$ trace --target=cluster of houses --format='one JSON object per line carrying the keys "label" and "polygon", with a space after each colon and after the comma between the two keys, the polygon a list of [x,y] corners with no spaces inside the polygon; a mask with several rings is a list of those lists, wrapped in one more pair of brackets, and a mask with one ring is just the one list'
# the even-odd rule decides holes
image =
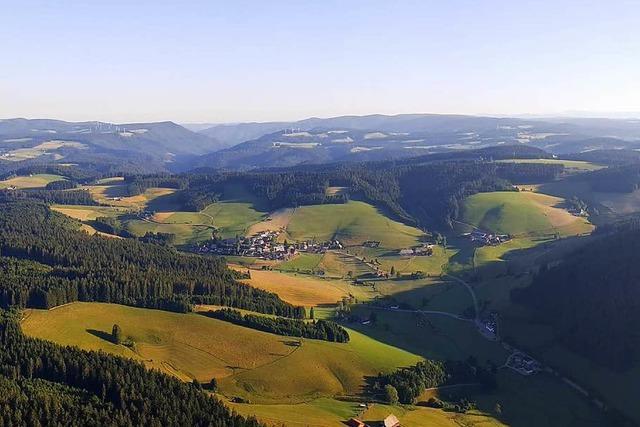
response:
{"label": "cluster of houses", "polygon": [[519,351],[515,351],[514,353],[510,355],[505,365],[510,368],[523,375],[528,376],[533,374],[542,370],[542,366],[539,362],[527,355]]}
{"label": "cluster of houses", "polygon": [[579,217],[588,217],[588,213],[586,209],[580,206],[576,206],[568,209],[568,211],[571,215]]}
{"label": "cluster of houses", "polygon": [[[152,219],[154,215],[154,212],[147,210],[142,210],[137,213],[137,217],[142,220],[144,221],[148,221]],[[112,198],[112,200],[120,199],[121,201],[121,198]]]}
{"label": "cluster of houses", "polygon": [[498,336],[498,315],[495,311],[491,311],[489,315],[482,319],[479,326],[481,328],[481,332],[488,338],[493,340],[497,340]]}
{"label": "cluster of houses", "polygon": [[405,248],[400,250],[399,253],[400,256],[431,256],[433,253],[434,244],[427,244],[425,245],[413,248]]}
{"label": "cluster of houses", "polygon": [[312,241],[307,241],[292,243],[281,243],[277,242],[278,237],[281,233],[278,231],[268,231],[260,232],[248,237],[240,237],[224,239],[215,239],[201,244],[197,247],[196,251],[200,253],[254,257],[273,260],[286,260],[300,252],[315,253],[323,253],[331,249],[343,249],[342,243],[337,240],[332,240],[320,243]]}
{"label": "cluster of houses", "polygon": [[482,231],[478,230],[474,230],[473,232],[462,235],[465,236],[473,242],[482,246],[496,246],[511,240],[511,236],[507,234],[496,234]]}

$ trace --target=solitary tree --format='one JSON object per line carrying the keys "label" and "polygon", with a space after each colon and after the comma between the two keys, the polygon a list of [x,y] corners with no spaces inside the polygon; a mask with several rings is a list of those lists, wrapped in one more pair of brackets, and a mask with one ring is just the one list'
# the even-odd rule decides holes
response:
{"label": "solitary tree", "polygon": [[122,342],[122,331],[119,325],[115,324],[114,323],[112,330],[112,336],[113,342],[117,344],[121,344]]}
{"label": "solitary tree", "polygon": [[217,391],[218,387],[218,384],[216,378],[212,378],[209,384],[209,389],[214,392]]}
{"label": "solitary tree", "polygon": [[393,266],[391,266],[391,268],[390,272],[391,276],[394,276],[396,273],[395,267]]}
{"label": "solitary tree", "polygon": [[502,407],[500,403],[496,403],[494,408],[494,412],[498,415],[502,415],[503,409],[502,411]]}
{"label": "solitary tree", "polygon": [[398,393],[395,387],[389,384],[388,383],[385,387],[385,400],[389,403],[393,405],[397,404],[399,400]]}
{"label": "solitary tree", "polygon": [[310,309],[310,313],[309,316],[311,320],[315,319],[315,316],[314,307],[311,307]]}

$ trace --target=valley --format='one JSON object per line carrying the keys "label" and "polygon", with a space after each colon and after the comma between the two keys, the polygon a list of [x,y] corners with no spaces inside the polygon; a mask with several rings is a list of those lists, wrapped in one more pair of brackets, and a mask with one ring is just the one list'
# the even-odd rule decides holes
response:
{"label": "valley", "polygon": [[[255,416],[274,424],[295,422],[298,413],[318,420],[318,426],[329,425],[362,412],[358,404],[340,399],[363,399],[364,377],[410,365],[423,358],[441,360],[474,358],[497,367],[498,391],[473,394],[478,409],[455,415],[425,407],[387,407],[376,402],[359,416],[376,417],[379,411],[395,412],[410,425],[424,425],[422,419],[438,424],[463,423],[536,425],[544,420],[520,401],[514,401],[515,387],[533,394],[526,399],[563,399],[568,411],[555,414],[556,419],[591,422],[598,417],[572,418],[576,412],[585,413],[587,400],[546,372],[524,377],[503,367],[511,351],[486,336],[481,318],[496,309],[501,316],[499,333],[522,333],[517,326],[503,324],[512,310],[507,293],[515,286],[524,286],[526,277],[500,290],[500,276],[505,273],[521,275],[536,267],[536,258],[581,235],[589,234],[593,227],[586,218],[569,214],[564,199],[535,191],[481,192],[465,199],[462,214],[451,233],[443,237],[396,221],[369,203],[353,199],[343,204],[308,205],[271,211],[245,187],[234,184],[223,190],[224,198],[197,212],[181,211],[175,188],[150,187],[137,196],[128,196],[123,178],[115,178],[81,187],[92,195],[98,206],[54,205],[53,209],[89,225],[105,216],[120,221],[124,229],[139,237],[148,232],[174,234],[176,244],[184,250],[213,238],[225,239],[279,230],[278,243],[337,240],[343,247],[315,253],[301,251],[283,261],[231,255],[232,268],[247,276],[242,282],[278,295],[286,302],[314,310],[316,320],[340,316],[352,339],[348,344],[326,343],[308,339],[286,339],[196,314],[179,314],[107,304],[78,302],[50,310],[26,310],[22,324],[25,334],[91,350],[99,350],[133,359],[187,382],[197,380],[203,384],[216,377],[219,396],[240,413]],[[511,240],[497,246],[477,246],[460,235],[471,230],[509,234]],[[130,348],[110,342],[109,327],[115,322],[136,345]],[[406,255],[402,252],[426,244],[433,246],[432,255]],[[547,247],[534,258],[517,254]],[[542,388],[555,391],[547,397],[534,393]],[[492,411],[498,402],[503,409],[502,419]]]}
{"label": "valley", "polygon": [[[631,417],[626,396],[635,389],[629,384],[622,393],[600,393],[602,384],[625,383],[605,369],[593,367],[555,339],[529,309],[513,302],[512,293],[527,288],[549,261],[597,239],[594,224],[610,223],[612,218],[636,211],[626,203],[610,204],[605,212],[583,178],[603,167],[586,161],[508,159],[455,169],[456,163],[444,164],[463,177],[451,184],[437,162],[409,166],[408,176],[427,176],[465,189],[465,175],[496,176],[494,180],[451,201],[446,190],[428,193],[425,200],[414,200],[412,182],[393,175],[396,166],[382,166],[385,181],[375,193],[367,183],[379,179],[368,171],[358,181],[336,172],[295,172],[292,177],[269,172],[244,175],[118,176],[83,181],[60,193],[83,192],[91,198],[88,204],[49,203],[52,210],[68,217],[77,228],[110,240],[137,241],[174,249],[190,257],[226,260],[238,282],[264,292],[304,313],[303,322],[336,321],[351,337],[347,344],[294,336],[284,336],[208,317],[207,313],[229,304],[209,304],[209,297],[199,296],[182,313],[87,299],[45,309],[25,308],[21,326],[27,336],[128,358],[183,381],[206,385],[215,378],[215,395],[240,414],[256,417],[267,424],[333,426],[355,417],[373,421],[393,412],[405,425],[524,425],[561,424],[600,425],[611,407]],[[401,404],[387,401],[375,387],[376,376],[404,370],[421,360],[477,364],[492,373],[492,387],[459,388],[456,383],[428,388],[424,398]],[[48,182],[74,179],[72,175],[34,174],[8,178],[18,191],[46,195]],[[521,352],[538,360],[540,368],[532,371],[515,361]],[[302,192],[295,181],[306,174],[320,184]],[[129,344],[113,343],[110,330],[117,323]],[[602,193],[601,200],[632,200],[633,194]],[[442,214],[450,215],[452,228],[442,229],[442,222],[426,220]],[[272,313],[238,305],[243,313],[274,318]],[[440,401],[458,408],[448,412],[433,406]],[[404,197],[393,199],[389,195],[397,184]],[[209,248],[226,247],[223,257]],[[509,177],[515,185],[504,185],[501,176]],[[585,370],[598,372],[595,382]],[[280,187],[280,176],[289,183]]]}

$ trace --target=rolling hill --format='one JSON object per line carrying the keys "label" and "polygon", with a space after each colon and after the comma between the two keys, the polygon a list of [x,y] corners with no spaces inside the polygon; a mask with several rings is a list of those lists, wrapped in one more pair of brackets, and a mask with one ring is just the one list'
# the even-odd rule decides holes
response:
{"label": "rolling hill", "polygon": [[45,119],[16,119],[0,120],[0,170],[11,170],[31,164],[84,163],[114,164],[135,163],[140,169],[149,171],[166,169],[173,163],[187,157],[205,154],[226,147],[222,143],[208,136],[190,131],[172,122],[114,124],[101,122],[69,122]]}
{"label": "rolling hill", "polygon": [[378,115],[360,116],[345,116],[330,118],[312,118],[294,122],[247,123],[218,125],[201,131],[205,135],[212,136],[228,144],[238,144],[212,155],[206,155],[192,164],[196,167],[205,167],[235,169],[248,169],[264,167],[285,167],[290,165],[344,161],[360,161],[410,157],[446,151],[453,151],[508,144],[523,144],[544,149],[556,154],[566,154],[598,149],[636,148],[640,139],[640,126],[632,120],[578,119],[546,119],[532,120],[475,116],[424,114],[404,114],[393,116]]}

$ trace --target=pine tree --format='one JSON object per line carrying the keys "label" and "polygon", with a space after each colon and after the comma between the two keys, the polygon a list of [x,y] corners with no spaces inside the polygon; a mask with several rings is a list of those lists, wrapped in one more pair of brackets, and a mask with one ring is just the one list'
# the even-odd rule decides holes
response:
{"label": "pine tree", "polygon": [[119,325],[115,324],[114,323],[112,330],[112,339],[114,343],[118,344],[118,345],[122,343],[122,331]]}

